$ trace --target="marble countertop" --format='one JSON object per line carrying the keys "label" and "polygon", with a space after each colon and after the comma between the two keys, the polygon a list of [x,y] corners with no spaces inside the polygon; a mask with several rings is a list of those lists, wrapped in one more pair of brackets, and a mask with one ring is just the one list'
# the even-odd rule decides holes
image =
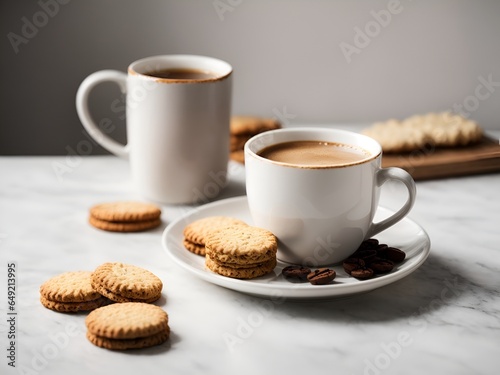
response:
{"label": "marble countertop", "polygon": [[[432,242],[429,258],[418,270],[400,281],[365,294],[326,301],[284,301],[269,308],[262,299],[219,287],[196,278],[173,262],[163,249],[160,240],[164,227],[195,207],[189,206],[163,206],[162,227],[144,233],[120,234],[96,230],[87,223],[88,208],[98,202],[140,198],[132,190],[127,162],[111,156],[89,157],[70,155],[65,157],[0,157],[0,279],[4,284],[0,289],[0,373],[6,374],[214,374],[326,373],[331,374],[495,374],[500,366],[500,174],[417,182],[418,196],[410,217],[428,232]],[[39,301],[39,286],[50,277],[69,270],[92,269],[106,261],[130,263],[149,269],[161,278],[164,284],[163,298],[157,303],[169,313],[172,334],[168,343],[149,349],[125,352],[114,352],[93,346],[85,337],[84,314],[61,314],[44,308]],[[8,365],[10,324],[8,315],[7,272],[9,262],[16,264],[16,316],[15,369]],[[244,195],[244,167],[230,163],[230,183],[218,199]],[[395,210],[405,196],[399,186],[390,184],[383,189],[381,205]]]}

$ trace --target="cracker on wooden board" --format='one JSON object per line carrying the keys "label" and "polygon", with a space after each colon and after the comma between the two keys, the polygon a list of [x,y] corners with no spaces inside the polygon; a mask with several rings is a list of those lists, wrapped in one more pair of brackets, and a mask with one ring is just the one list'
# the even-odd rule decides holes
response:
{"label": "cracker on wooden board", "polygon": [[473,121],[462,116],[447,112],[441,113],[431,113],[424,115],[416,115],[400,121],[392,119],[384,122],[375,123],[369,128],[363,130],[363,134],[372,137],[380,143],[384,152],[391,153],[406,152],[416,150],[425,147],[428,143],[436,147],[451,147],[464,146],[475,143],[482,139],[483,135],[482,129]]}

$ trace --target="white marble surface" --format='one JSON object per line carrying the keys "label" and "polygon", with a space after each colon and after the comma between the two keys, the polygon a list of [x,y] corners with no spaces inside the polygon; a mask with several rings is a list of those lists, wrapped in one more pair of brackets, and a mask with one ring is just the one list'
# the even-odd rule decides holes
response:
{"label": "white marble surface", "polygon": [[[167,223],[194,208],[185,206],[163,206],[162,227],[152,231],[134,234],[120,234],[98,231],[87,224],[88,208],[101,201],[140,198],[131,190],[127,163],[113,156],[66,159],[62,157],[0,157],[0,285],[0,374],[151,374],[255,374],[320,372],[330,374],[495,374],[500,366],[500,174],[418,182],[418,197],[410,216],[429,233],[432,243],[430,256],[421,268],[403,280],[370,293],[338,300],[270,303],[198,280],[174,263],[162,249],[159,239]],[[84,314],[73,315],[57,313],[44,308],[39,302],[39,285],[49,278],[64,271],[94,268],[104,261],[119,261],[139,265],[157,274],[164,283],[163,298],[157,303],[169,313],[172,333],[170,341],[162,346],[138,351],[114,352],[95,347],[85,339]],[[7,315],[7,265],[10,261],[17,264],[17,316],[16,369],[7,366],[6,349],[9,345]],[[244,195],[244,168],[232,163],[230,185],[219,198]],[[395,209],[403,198],[399,185],[388,185],[382,194],[381,205]],[[55,162],[66,166],[65,172],[59,179],[54,170]]]}

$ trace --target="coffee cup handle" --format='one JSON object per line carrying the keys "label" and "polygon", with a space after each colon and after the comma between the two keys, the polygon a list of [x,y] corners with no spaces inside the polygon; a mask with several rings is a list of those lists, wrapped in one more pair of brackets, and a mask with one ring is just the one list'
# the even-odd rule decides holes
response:
{"label": "coffee cup handle", "polygon": [[372,223],[365,238],[367,239],[379,233],[393,225],[405,217],[414,205],[416,194],[416,186],[414,181],[410,174],[401,168],[392,167],[388,168],[379,169],[376,175],[376,181],[377,187],[380,187],[389,180],[394,180],[401,181],[406,187],[409,193],[408,198],[402,207],[397,212],[385,219],[377,223]]}
{"label": "coffee cup handle", "polygon": [[89,110],[88,101],[89,95],[92,89],[97,85],[103,82],[109,82],[109,81],[117,83],[122,93],[126,93],[126,85],[127,75],[122,72],[114,70],[102,70],[89,75],[81,84],[77,92],[76,99],[76,107],[78,115],[84,127],[93,139],[104,148],[114,154],[120,157],[127,158],[129,153],[127,145],[121,144],[104,133],[99,128],[93,120]]}

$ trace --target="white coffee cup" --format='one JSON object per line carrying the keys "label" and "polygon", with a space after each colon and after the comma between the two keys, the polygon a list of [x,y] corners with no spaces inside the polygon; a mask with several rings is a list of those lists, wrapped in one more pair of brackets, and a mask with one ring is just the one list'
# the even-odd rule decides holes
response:
{"label": "white coffee cup", "polygon": [[[139,193],[148,199],[168,204],[189,203],[213,198],[223,189],[226,180],[229,149],[229,127],[231,104],[232,67],[228,63],[214,58],[190,55],[166,55],[146,58],[133,62],[128,68],[128,75],[120,71],[106,70],[91,74],[80,85],[76,99],[77,112],[84,127],[97,142],[112,153],[130,160],[132,177]],[[107,81],[116,82],[126,97],[127,146],[120,144],[101,131],[91,117],[88,105],[89,92],[98,84]],[[190,69],[212,73],[212,77],[197,79],[170,79],[155,77],[154,73],[165,69]],[[208,188],[210,196],[206,196],[207,186],[212,187],[217,182],[217,191]]]}
{"label": "white coffee cup", "polygon": [[[398,222],[412,209],[416,195],[416,188],[412,177],[405,171],[399,168],[381,168],[382,148],[376,141],[366,136],[352,132],[325,128],[291,128],[266,132],[253,137],[245,144],[246,187],[250,211],[255,225],[269,230],[275,234],[279,241],[278,258],[286,262],[311,266],[323,266],[337,263],[346,258],[358,248],[362,241],[377,234]],[[293,141],[317,141],[339,143],[352,146],[367,151],[366,157],[357,162],[337,165],[317,166],[300,166],[275,161],[259,156],[259,152],[272,145]],[[375,224],[373,219],[378,206],[381,186],[388,180],[399,180],[408,188],[408,199],[396,213]]]}

